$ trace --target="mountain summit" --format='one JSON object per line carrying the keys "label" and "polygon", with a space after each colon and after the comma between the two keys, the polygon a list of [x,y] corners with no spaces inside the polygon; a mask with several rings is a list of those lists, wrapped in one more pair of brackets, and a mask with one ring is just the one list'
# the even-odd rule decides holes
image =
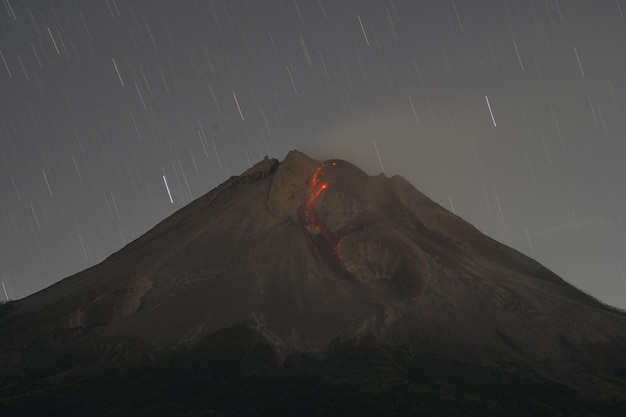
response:
{"label": "mountain summit", "polygon": [[25,299],[0,306],[0,372],[34,368],[38,359],[72,349],[96,351],[94,362],[118,363],[132,351],[148,352],[150,359],[168,352],[193,352],[217,334],[241,326],[251,329],[256,342],[271,349],[279,365],[302,353],[320,359],[346,344],[407,347],[414,355],[434,355],[440,360],[482,366],[486,363],[513,364],[543,379],[596,398],[626,385],[619,375],[626,367],[626,316],[584,294],[535,261],[487,237],[465,221],[427,198],[402,177],[371,176],[344,160],[316,161],[294,150],[282,162],[266,158],[242,174],[232,178],[180,210],[106,260]]}

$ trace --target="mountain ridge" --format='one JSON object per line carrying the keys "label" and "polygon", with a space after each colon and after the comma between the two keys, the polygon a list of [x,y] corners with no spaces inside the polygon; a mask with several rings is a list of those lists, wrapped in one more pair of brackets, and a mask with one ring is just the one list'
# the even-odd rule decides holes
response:
{"label": "mountain ridge", "polygon": [[[385,250],[383,242],[393,240],[401,253],[416,243],[426,246],[429,254],[446,251],[447,266],[454,265],[461,258],[475,258],[466,261],[465,268],[480,268],[481,256],[498,257],[504,262],[536,278],[540,278],[564,288],[578,300],[593,307],[607,308],[594,299],[579,291],[536,262],[486,236],[469,224],[424,196],[402,177],[372,177],[342,160],[340,171],[329,188],[311,198],[310,192],[312,177],[324,165],[297,151],[291,151],[282,163],[266,158],[238,176],[232,177],[211,191],[175,213],[149,231],[104,261],[113,263],[137,250],[146,252],[145,248],[173,230],[177,232],[177,237],[168,243],[163,253],[140,273],[126,272],[137,275],[119,300],[114,316],[125,317],[139,310],[143,298],[154,290],[149,276],[171,259],[179,262],[175,255],[185,246],[192,245],[195,238],[214,225],[214,221],[196,228],[190,233],[184,233],[180,230],[191,217],[243,186],[258,185],[265,180],[271,179],[267,192],[255,198],[254,212],[250,213],[255,221],[247,220],[253,234],[262,229],[273,229],[286,222],[302,228],[314,251],[322,250],[324,244],[337,246],[326,250],[334,253],[336,263],[345,275],[359,276],[359,280],[371,282],[390,272],[383,269],[393,268],[392,254]],[[42,305],[49,301],[37,294],[17,304],[19,312],[37,309],[37,297],[43,298]],[[66,282],[71,282],[79,291],[83,280],[80,272],[58,284],[63,296],[67,295]],[[408,262],[418,268],[428,268],[425,254],[418,250]],[[84,312],[75,310],[67,320],[70,327],[84,322]],[[374,271],[361,260],[377,256],[379,271]],[[236,224],[240,219],[228,217],[222,223]],[[323,226],[311,224],[311,212]],[[395,220],[389,222],[380,215],[381,210],[389,217]],[[330,167],[336,171],[338,162],[332,159]],[[394,200],[385,202],[373,201],[381,197]],[[99,269],[99,264],[84,272]],[[96,315],[96,308],[92,305],[92,312]],[[362,255],[353,259],[355,253]],[[376,193],[369,188],[378,188]],[[330,192],[332,199],[326,197]]]}
{"label": "mountain ridge", "polygon": [[426,197],[402,177],[372,176],[343,160],[315,161],[299,151],[291,151],[282,162],[267,157],[239,176],[233,177],[179,210],[99,264],[24,299],[0,306],[0,345],[5,351],[0,357],[0,369],[20,369],[42,355],[62,349],[91,349],[114,362],[136,350],[157,358],[164,352],[193,352],[218,333],[235,326],[247,326],[270,346],[279,363],[300,354],[324,358],[336,346],[373,340],[376,346],[405,346],[413,353],[481,366],[485,363],[511,363],[588,395],[605,395],[600,391],[608,384],[611,392],[626,384],[616,376],[626,365],[626,315],[603,304],[580,291],[532,259],[488,237],[468,223]]}

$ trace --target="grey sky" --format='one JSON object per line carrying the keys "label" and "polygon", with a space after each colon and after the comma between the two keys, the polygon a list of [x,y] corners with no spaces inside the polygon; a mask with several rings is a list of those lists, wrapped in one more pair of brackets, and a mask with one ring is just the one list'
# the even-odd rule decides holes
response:
{"label": "grey sky", "polygon": [[372,142],[376,143],[387,175],[401,174],[441,205],[451,209],[489,235],[539,260],[570,282],[603,301],[626,309],[626,285],[619,265],[626,265],[625,184],[626,24],[623,1],[300,0],[238,1],[2,1],[0,14],[0,275],[11,298],[20,298],[98,262],[176,210],[266,155],[282,159],[288,150],[298,148],[319,158],[340,156],[376,174],[381,168]]}

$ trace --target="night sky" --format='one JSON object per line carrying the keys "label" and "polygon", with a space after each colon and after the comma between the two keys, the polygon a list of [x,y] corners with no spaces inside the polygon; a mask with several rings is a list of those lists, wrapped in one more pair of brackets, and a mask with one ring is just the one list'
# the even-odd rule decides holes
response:
{"label": "night sky", "polygon": [[267,155],[281,160],[290,149],[299,149],[318,159],[341,157],[373,173],[401,174],[426,194],[494,238],[537,259],[571,283],[607,303],[626,309],[626,221],[626,163],[626,0],[552,0],[266,0],[180,1],[132,0],[70,1],[0,0],[0,276],[11,299],[21,298],[103,260],[170,214]]}

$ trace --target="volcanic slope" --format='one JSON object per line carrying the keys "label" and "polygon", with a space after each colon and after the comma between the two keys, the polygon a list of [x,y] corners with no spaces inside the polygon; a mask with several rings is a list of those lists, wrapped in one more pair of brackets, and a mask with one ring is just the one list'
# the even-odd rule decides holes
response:
{"label": "volcanic slope", "polygon": [[282,360],[299,351],[319,357],[341,342],[367,339],[389,346],[406,346],[418,352],[465,363],[483,364],[487,361],[509,361],[590,395],[600,395],[597,381],[607,375],[617,375],[626,368],[626,316],[584,294],[535,261],[487,237],[465,221],[427,198],[402,177],[371,176],[342,159],[318,162],[295,150],[281,162],[267,158],[181,209],[101,263],[28,297],[1,307],[0,332],[4,340],[0,366],[8,370],[28,360],[21,347],[38,343],[56,346],[76,344],[109,345],[130,339],[152,352],[192,349],[220,330],[248,322]]}

